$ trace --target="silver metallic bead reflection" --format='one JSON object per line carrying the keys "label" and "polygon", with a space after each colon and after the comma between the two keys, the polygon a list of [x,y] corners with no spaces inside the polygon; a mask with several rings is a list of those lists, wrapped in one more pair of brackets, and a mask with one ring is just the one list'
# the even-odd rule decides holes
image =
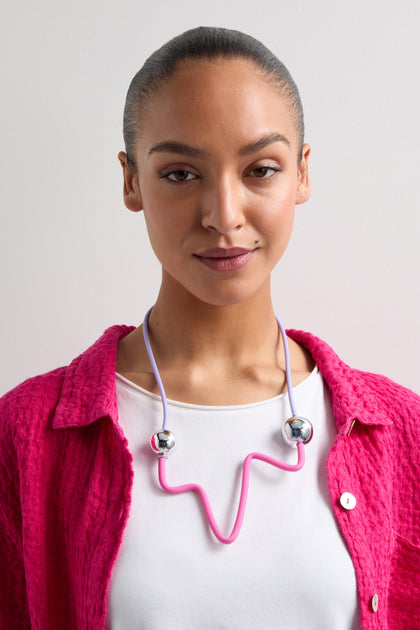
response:
{"label": "silver metallic bead reflection", "polygon": [[313,436],[313,427],[309,420],[303,417],[297,416],[293,416],[284,422],[283,430],[283,434],[287,442],[292,444],[296,442],[302,442],[305,444],[311,440]]}
{"label": "silver metallic bead reflection", "polygon": [[161,455],[165,455],[171,451],[174,447],[176,443],[176,439],[173,433],[168,430],[159,430],[152,435],[150,442],[151,447],[154,452]]}

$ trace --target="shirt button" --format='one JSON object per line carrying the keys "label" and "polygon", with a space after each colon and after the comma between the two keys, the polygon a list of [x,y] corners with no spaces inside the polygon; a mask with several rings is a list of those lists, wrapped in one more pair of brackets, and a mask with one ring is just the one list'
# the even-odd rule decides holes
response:
{"label": "shirt button", "polygon": [[351,510],[355,508],[356,504],[356,499],[353,494],[352,494],[348,492],[345,492],[341,495],[340,499],[340,503],[343,508],[347,510]]}
{"label": "shirt button", "polygon": [[379,599],[377,594],[375,593],[372,598],[371,601],[371,603],[372,611],[376,613],[378,609]]}

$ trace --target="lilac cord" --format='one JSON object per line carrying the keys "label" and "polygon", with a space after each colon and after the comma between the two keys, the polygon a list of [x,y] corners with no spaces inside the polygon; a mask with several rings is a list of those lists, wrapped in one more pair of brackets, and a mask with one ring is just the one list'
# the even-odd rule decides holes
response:
{"label": "lilac cord", "polygon": [[[160,485],[164,491],[170,494],[179,494],[192,491],[197,493],[201,501],[209,524],[216,538],[223,544],[231,544],[236,540],[240,532],[245,514],[249,483],[251,460],[256,459],[283,470],[293,472],[301,470],[305,462],[304,446],[301,442],[297,442],[298,462],[294,465],[286,464],[269,456],[259,453],[249,453],[245,459],[243,466],[241,492],[236,520],[229,536],[224,536],[219,527],[214,516],[208,497],[205,491],[200,485],[192,483],[175,486],[170,486],[166,479],[166,456],[161,454],[158,459],[158,473]],[[143,324],[143,334],[147,352],[161,397],[163,409],[163,421],[162,430],[166,429],[168,417],[168,409],[166,393],[156,364],[150,342],[148,330],[148,320],[153,307],[151,307],[146,314]],[[290,363],[286,333],[278,317],[276,317],[281,333],[284,347],[287,389],[292,415],[296,415],[292,390]]]}
{"label": "lilac cord", "polygon": [[[161,397],[163,408],[163,420],[162,429],[167,430],[168,412],[167,399],[163,384],[156,364],[151,346],[148,328],[148,322],[153,306],[146,313],[143,324],[143,334],[147,352]],[[282,337],[283,345],[284,349],[286,374],[287,390],[292,416],[296,416],[292,387],[290,361],[286,332],[280,320],[276,314],[276,318]]]}
{"label": "lilac cord", "polygon": [[163,384],[156,364],[151,346],[150,341],[148,330],[148,322],[153,306],[147,311],[143,323],[143,334],[146,348],[147,352],[152,368],[154,375],[160,394],[162,402],[163,408],[163,419],[162,430],[167,430],[168,412],[167,399]]}
{"label": "lilac cord", "polygon": [[285,330],[280,320],[276,314],[276,318],[282,337],[284,350],[285,360],[286,379],[287,385],[287,390],[292,416],[297,416],[296,409],[294,403],[293,391],[292,390],[291,373],[290,360],[288,346],[287,338]]}

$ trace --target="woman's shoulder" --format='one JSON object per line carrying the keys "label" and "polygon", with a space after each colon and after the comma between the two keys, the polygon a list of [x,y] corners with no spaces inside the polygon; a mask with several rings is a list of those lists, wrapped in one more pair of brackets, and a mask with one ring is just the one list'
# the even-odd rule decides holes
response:
{"label": "woman's shoulder", "polygon": [[90,346],[66,366],[59,367],[45,373],[27,379],[12,389],[0,398],[0,427],[4,427],[9,422],[20,424],[29,422],[33,423],[40,419],[51,416],[63,396],[78,398],[79,392],[91,385],[96,376],[102,383],[107,376],[109,380],[115,369],[115,358],[119,339],[130,331],[132,327],[115,325],[109,328]]}
{"label": "woman's shoulder", "polygon": [[27,379],[9,391],[0,398],[0,423],[6,414],[12,414],[15,412],[23,413],[26,409],[42,409],[48,407],[50,402],[58,398],[64,380],[67,367],[60,367],[45,373]]}
{"label": "woman's shoulder", "polygon": [[349,408],[365,409],[367,414],[375,412],[376,416],[384,419],[383,424],[387,424],[385,417],[401,417],[402,413],[406,413],[414,419],[418,419],[420,415],[420,396],[414,392],[384,375],[354,368],[343,361],[327,342],[312,334],[304,331],[292,329],[287,331],[288,336],[304,347],[311,353],[329,388],[331,396],[338,401],[341,407]]}
{"label": "woman's shoulder", "polygon": [[[48,429],[49,421],[58,402],[65,376],[66,367],[61,367],[47,373],[30,378],[26,380],[5,394],[0,400],[0,471],[10,471],[16,468],[18,460],[26,462],[30,452],[37,449],[39,441]],[[6,489],[0,483],[0,494]]]}

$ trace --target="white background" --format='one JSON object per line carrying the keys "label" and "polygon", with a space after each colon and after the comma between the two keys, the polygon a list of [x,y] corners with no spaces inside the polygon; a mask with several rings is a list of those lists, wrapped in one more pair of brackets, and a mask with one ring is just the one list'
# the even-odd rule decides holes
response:
{"label": "white background", "polygon": [[124,100],[129,81],[152,51],[177,33],[200,24],[239,28],[259,38],[287,64],[299,87],[305,110],[308,142],[312,145],[311,169],[313,194],[310,202],[297,208],[295,233],[288,251],[274,274],[273,291],[276,309],[286,326],[308,329],[327,340],[348,363],[363,369],[380,372],[418,391],[419,345],[419,150],[420,4],[415,0],[292,1],[268,0],[261,2],[214,0],[208,3],[184,0],[168,2],[69,0],[3,1],[0,38],[2,66],[1,131],[1,352],[0,394],[27,377],[69,362],[113,323],[138,324],[156,296],[161,272],[148,243],[142,216],[128,212],[123,205],[121,175],[116,155],[123,148],[121,126]]}

